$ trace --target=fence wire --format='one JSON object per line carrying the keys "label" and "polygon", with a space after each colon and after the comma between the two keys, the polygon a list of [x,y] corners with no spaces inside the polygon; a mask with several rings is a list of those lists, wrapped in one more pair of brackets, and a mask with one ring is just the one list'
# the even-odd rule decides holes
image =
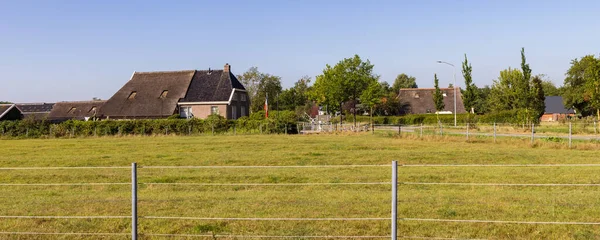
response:
{"label": "fence wire", "polygon": [[326,186],[347,185],[388,185],[392,182],[358,182],[336,183],[161,183],[151,182],[149,183],[140,183],[138,184],[153,185],[171,185],[194,186]]}
{"label": "fence wire", "polygon": [[179,217],[173,216],[175,217],[163,216],[142,216],[139,218],[150,219],[163,219],[186,220],[199,220],[222,221],[379,221],[383,220],[388,221],[391,219],[389,217],[385,218],[376,217],[364,218],[228,218],[222,217],[224,218],[218,217]]}
{"label": "fence wire", "polygon": [[527,224],[550,225],[600,225],[600,222],[561,222],[553,221],[555,222],[533,221],[515,221],[493,220],[476,220],[454,219],[439,219],[417,218],[402,218],[401,220],[406,221],[410,221],[433,222],[445,222],[468,223],[485,223],[508,224]]}

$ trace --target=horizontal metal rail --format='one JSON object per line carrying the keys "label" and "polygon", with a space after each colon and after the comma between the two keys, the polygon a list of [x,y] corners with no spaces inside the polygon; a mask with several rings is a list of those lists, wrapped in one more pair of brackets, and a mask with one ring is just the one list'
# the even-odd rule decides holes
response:
{"label": "horizontal metal rail", "polygon": [[548,186],[570,186],[574,187],[587,186],[600,186],[600,184],[584,184],[586,183],[578,184],[573,184],[567,183],[563,184],[557,183],[535,184],[536,183],[531,184],[525,183],[446,183],[424,182],[404,182],[400,184],[407,185],[445,185],[468,186],[541,186],[539,187]]}
{"label": "horizontal metal rail", "polygon": [[92,166],[87,166],[89,167],[1,167],[0,170],[64,170],[85,169],[130,169],[130,167],[109,166],[100,166],[96,167]]}
{"label": "horizontal metal rail", "polygon": [[296,235],[298,236],[287,236],[265,235],[220,235],[198,234],[139,234],[142,236],[168,237],[206,237],[229,238],[277,238],[281,239],[290,238],[298,239],[307,238],[330,238],[353,239],[374,239],[389,238],[389,236],[338,236],[330,235],[332,236],[327,235],[319,236],[315,235],[309,236]]}
{"label": "horizontal metal rail", "polygon": [[0,219],[127,219],[132,218],[129,216],[0,216]]}
{"label": "horizontal metal rail", "polygon": [[18,184],[4,183],[0,183],[0,186],[93,186],[114,185],[131,185],[131,183],[26,183]]}
{"label": "horizontal metal rail", "polygon": [[67,233],[61,233],[41,232],[0,232],[0,235],[68,235],[89,236],[127,236],[130,234],[126,233],[75,233],[71,232]]}
{"label": "horizontal metal rail", "polygon": [[172,185],[195,186],[323,186],[334,185],[332,186],[339,185],[388,185],[392,183],[388,182],[359,182],[337,183],[154,183],[141,183],[139,184],[152,185]]}
{"label": "horizontal metal rail", "polygon": [[600,167],[600,164],[405,164],[400,167]]}
{"label": "horizontal metal rail", "polygon": [[269,166],[225,166],[227,165],[221,166],[138,166],[138,168],[147,169],[216,169],[220,168],[224,169],[233,168],[345,168],[368,167],[388,167],[392,166],[388,164],[386,165],[298,165],[276,166],[273,165]]}
{"label": "horizontal metal rail", "polygon": [[532,221],[514,221],[492,220],[475,220],[453,219],[438,219],[416,218],[402,218],[403,221],[410,221],[433,222],[444,222],[467,223],[484,223],[507,224],[529,224],[552,225],[600,225],[600,222],[561,222],[553,221],[555,222]]}
{"label": "horizontal metal rail", "polygon": [[385,218],[372,217],[368,218],[236,218],[214,217],[180,217],[158,216],[144,216],[140,218],[149,219],[163,219],[186,220],[207,220],[214,221],[212,220],[220,221],[224,221],[228,220],[233,221],[379,221],[383,220],[388,221],[391,219],[389,217]]}

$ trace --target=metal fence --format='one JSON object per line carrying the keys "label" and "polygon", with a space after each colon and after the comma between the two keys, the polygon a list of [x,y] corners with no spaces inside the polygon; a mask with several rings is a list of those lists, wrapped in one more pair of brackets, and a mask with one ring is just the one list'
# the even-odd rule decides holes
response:
{"label": "metal fence", "polygon": [[[73,219],[77,220],[94,219],[131,219],[131,233],[65,232],[0,232],[0,235],[38,235],[61,236],[120,236],[135,239],[139,236],[158,237],[201,237],[224,238],[318,238],[332,239],[336,238],[367,239],[403,238],[416,239],[459,239],[457,238],[445,238],[410,236],[398,236],[398,221],[413,222],[506,224],[543,225],[600,225],[600,222],[554,221],[529,221],[486,219],[456,219],[422,218],[415,216],[398,216],[398,187],[403,185],[428,186],[460,186],[483,187],[497,186],[540,187],[577,187],[600,186],[600,183],[503,183],[499,182],[485,183],[455,182],[418,182],[398,181],[399,169],[420,168],[430,169],[435,168],[523,168],[600,167],[600,164],[456,164],[404,164],[400,165],[394,160],[391,165],[321,165],[299,166],[138,166],[135,162],[129,167],[10,167],[0,168],[0,170],[48,170],[115,169],[131,169],[131,182],[83,183],[26,183],[22,184],[2,183],[0,186],[87,186],[110,185],[131,185],[131,216],[36,216],[32,215],[24,216],[0,215],[0,219]],[[285,217],[272,218],[264,217],[229,217],[181,216],[143,216],[138,214],[138,189],[140,185],[208,186],[295,186],[328,185],[348,186],[357,185],[376,185],[391,186],[391,212],[389,216],[350,217],[338,217],[334,216],[319,218]],[[303,221],[390,221],[390,235],[370,236],[302,235],[287,235],[283,236],[267,235],[237,235],[199,234],[175,234],[140,232],[138,219],[189,220],[196,220],[217,221],[221,220],[232,221],[278,221],[282,222]],[[330,168],[334,169],[351,168],[391,168],[391,182],[339,182],[317,183],[212,183],[190,182],[180,183],[158,182],[138,182],[138,169],[179,169],[183,170],[204,169],[238,169],[242,168],[251,169],[298,168],[304,169],[313,168]]]}
{"label": "metal fence", "polygon": [[320,133],[344,132],[363,132],[370,131],[370,125],[363,123],[357,123],[356,126],[352,123],[348,123],[342,124],[328,122],[330,123],[308,122],[300,122],[296,125],[298,129],[301,134]]}

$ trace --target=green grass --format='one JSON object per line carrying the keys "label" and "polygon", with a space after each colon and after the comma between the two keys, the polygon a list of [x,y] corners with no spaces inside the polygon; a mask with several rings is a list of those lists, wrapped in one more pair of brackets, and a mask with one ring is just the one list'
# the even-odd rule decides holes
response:
{"label": "green grass", "polygon": [[[599,163],[597,143],[578,144],[575,150],[566,149],[562,143],[540,142],[531,148],[527,139],[499,139],[497,144],[474,137],[469,143],[462,137],[427,137],[420,139],[414,136],[394,137],[382,134],[289,136],[281,135],[177,137],[142,137],[24,140],[0,140],[0,167],[67,166],[128,166],[135,161],[141,166],[254,165],[342,165],[389,164],[393,159],[403,164],[530,164]],[[390,217],[390,185],[314,186],[184,186],[139,184],[139,215],[144,216],[297,218]],[[435,186],[399,185],[399,217],[407,218],[465,219],[535,221],[600,222],[600,187]],[[109,215],[126,216],[130,214],[130,185],[111,186],[0,186],[0,215],[91,216]],[[148,169],[138,169],[140,183],[304,183],[387,182],[390,178],[390,167],[356,167],[348,168]],[[141,218],[139,228],[141,233],[249,235],[388,235],[390,230],[388,221],[225,221],[152,219]],[[399,167],[399,182],[524,183],[600,183],[600,167],[451,167]],[[401,236],[510,239],[600,239],[600,226],[572,225],[534,225],[400,221],[399,232]],[[130,182],[129,169],[72,169],[68,170],[0,170],[0,183],[35,183]],[[100,232],[129,233],[129,219],[0,219],[0,232]],[[96,239],[101,237],[61,236],[32,236],[0,235],[0,239]],[[144,239],[165,239],[145,236]]]}

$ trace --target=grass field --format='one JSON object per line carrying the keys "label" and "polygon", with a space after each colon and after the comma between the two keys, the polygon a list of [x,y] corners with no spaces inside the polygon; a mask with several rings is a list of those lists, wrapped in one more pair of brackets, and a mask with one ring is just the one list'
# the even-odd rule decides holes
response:
{"label": "grass field", "polygon": [[[176,137],[139,137],[0,141],[0,167],[115,166],[129,166],[133,161],[142,166],[207,166],[364,165],[390,164],[393,159],[402,164],[571,164],[600,163],[598,147],[591,143],[577,150],[569,150],[549,142],[531,147],[528,140],[511,139],[498,144],[475,140],[466,143],[463,137],[428,138],[424,139],[390,137],[386,134],[361,134],[357,135],[279,135]],[[390,185],[260,186],[193,186],[140,184],[139,216],[201,217],[316,218],[385,218],[390,216]],[[525,187],[521,186],[443,186],[399,185],[399,216],[403,218],[452,219],[561,222],[600,222],[600,186]],[[108,186],[0,186],[0,216],[128,216],[130,212],[130,185],[112,185]],[[138,169],[139,183],[313,183],[390,182],[391,168],[386,167],[311,168]],[[143,239],[167,239],[159,236],[146,236],[142,234],[216,234],[221,235],[348,236],[357,235],[384,236],[390,233],[389,221],[269,221],[142,219],[139,226]],[[399,167],[399,182],[506,183],[600,183],[600,167]],[[399,221],[399,236],[504,239],[600,239],[600,225],[559,225],[406,221]],[[0,183],[75,183],[130,182],[130,169],[70,169],[66,170],[0,170]],[[65,232],[130,233],[129,219],[0,219],[0,232]],[[0,234],[0,239],[124,239],[128,236],[24,235]]]}

